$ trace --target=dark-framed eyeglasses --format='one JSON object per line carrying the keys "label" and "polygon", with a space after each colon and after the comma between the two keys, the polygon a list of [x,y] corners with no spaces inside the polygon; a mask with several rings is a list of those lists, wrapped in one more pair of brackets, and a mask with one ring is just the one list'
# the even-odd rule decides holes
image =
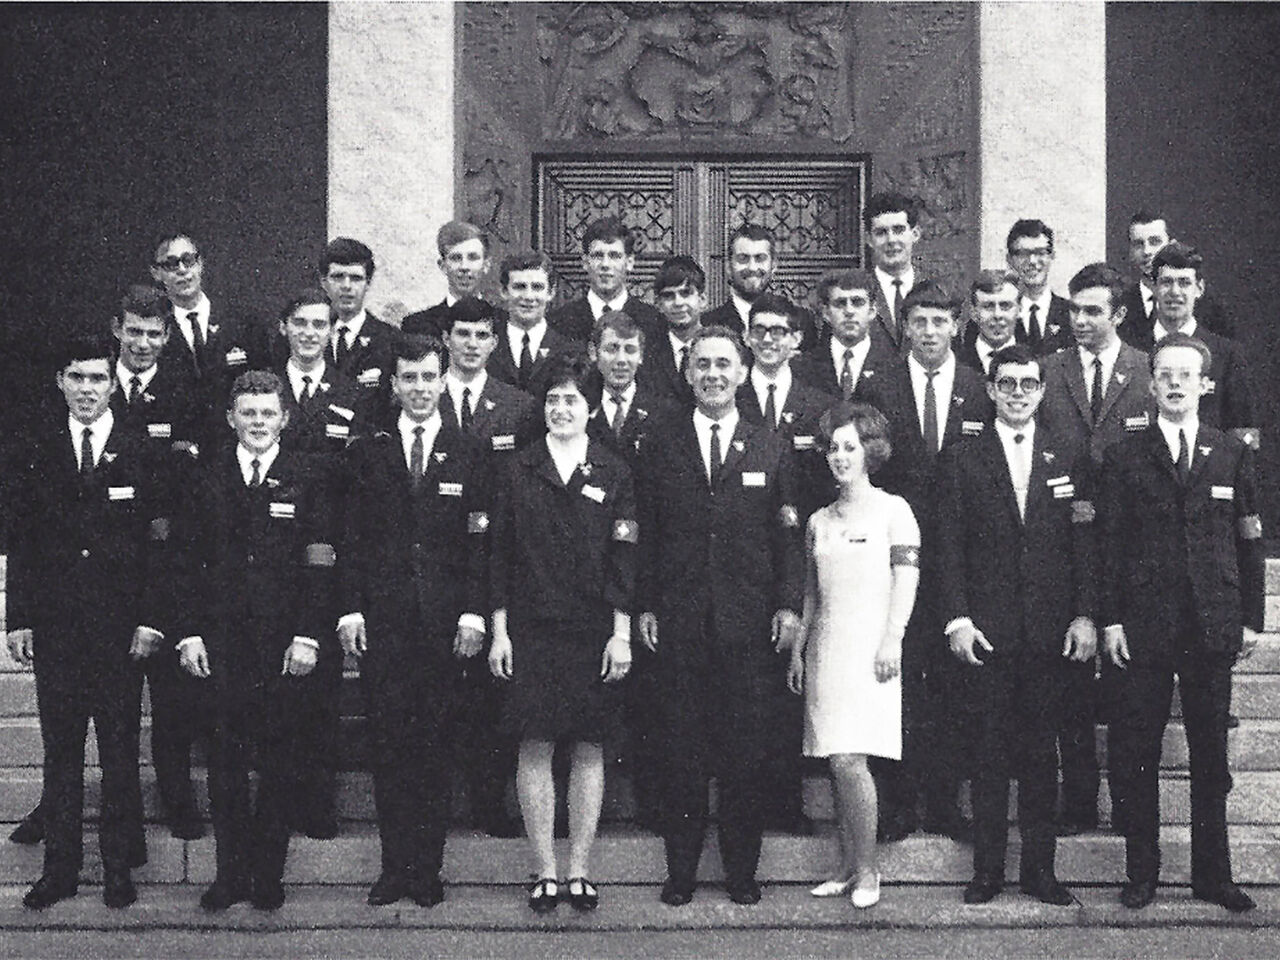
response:
{"label": "dark-framed eyeglasses", "polygon": [[200,256],[199,252],[190,252],[177,256],[170,256],[163,259],[155,261],[155,266],[163,270],[170,272],[176,271],[180,267],[193,268],[200,260]]}
{"label": "dark-framed eyeglasses", "polygon": [[776,341],[784,339],[793,332],[789,326],[780,324],[776,325],[767,325],[753,324],[750,328],[750,332],[751,336],[759,340],[771,339]]}
{"label": "dark-framed eyeglasses", "polygon": [[1011,377],[999,377],[994,381],[996,389],[1000,394],[1007,396],[1019,391],[1026,394],[1034,393],[1041,388],[1042,382],[1038,378],[1032,377],[1015,378]]}

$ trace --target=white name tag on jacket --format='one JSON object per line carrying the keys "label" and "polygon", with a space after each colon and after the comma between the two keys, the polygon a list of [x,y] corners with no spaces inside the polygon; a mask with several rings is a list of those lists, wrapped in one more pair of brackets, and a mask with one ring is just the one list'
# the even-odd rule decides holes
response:
{"label": "white name tag on jacket", "polygon": [[794,450],[801,451],[811,450],[815,448],[815,437],[811,435],[797,435],[793,437]]}
{"label": "white name tag on jacket", "polygon": [[744,472],[742,475],[742,483],[743,487],[766,487],[766,474],[763,472]]}
{"label": "white name tag on jacket", "polygon": [[108,496],[109,500],[114,501],[131,500],[135,498],[135,488],[132,486],[112,486],[108,488]]}
{"label": "white name tag on jacket", "polygon": [[364,386],[368,386],[375,385],[379,382],[382,372],[380,368],[369,368],[360,372],[357,378],[359,383]]}
{"label": "white name tag on jacket", "polygon": [[1124,425],[1125,430],[1130,431],[1136,431],[1143,430],[1149,427],[1150,423],[1149,414],[1144,413],[1138,416],[1129,417],[1125,418]]}
{"label": "white name tag on jacket", "polygon": [[1070,475],[1062,475],[1062,476],[1051,478],[1046,481],[1046,484],[1051,487],[1055,487],[1061,485],[1070,483]]}
{"label": "white name tag on jacket", "polygon": [[1074,497],[1074,485],[1070,483],[1064,483],[1051,488],[1055,499],[1068,499]]}
{"label": "white name tag on jacket", "polygon": [[463,484],[459,482],[441,482],[438,487],[438,491],[439,495],[444,496],[461,497],[463,494]]}
{"label": "white name tag on jacket", "polygon": [[170,438],[172,433],[172,426],[168,423],[150,423],[147,425],[148,435],[153,438]]}
{"label": "white name tag on jacket", "polygon": [[334,404],[329,404],[328,409],[337,415],[349,421],[354,419],[354,411]]}
{"label": "white name tag on jacket", "polygon": [[283,502],[271,502],[269,505],[269,513],[271,517],[276,518],[293,519],[295,516],[295,504]]}
{"label": "white name tag on jacket", "polygon": [[1211,498],[1223,500],[1232,500],[1234,497],[1234,486],[1214,485],[1211,488]]}
{"label": "white name tag on jacket", "polygon": [[350,434],[350,427],[346,424],[326,424],[325,432],[327,437],[345,439],[349,438]]}
{"label": "white name tag on jacket", "polygon": [[492,438],[492,449],[497,451],[514,450],[514,435],[494,435]]}
{"label": "white name tag on jacket", "polygon": [[589,499],[597,503],[603,503],[605,496],[605,491],[601,488],[589,484],[582,487],[582,494]]}
{"label": "white name tag on jacket", "polygon": [[247,362],[247,355],[245,350],[240,347],[235,347],[226,353],[225,358],[225,362],[228,366],[246,364]]}
{"label": "white name tag on jacket", "polygon": [[962,422],[962,435],[967,436],[978,436],[983,432],[984,424],[982,421],[976,421],[966,420]]}

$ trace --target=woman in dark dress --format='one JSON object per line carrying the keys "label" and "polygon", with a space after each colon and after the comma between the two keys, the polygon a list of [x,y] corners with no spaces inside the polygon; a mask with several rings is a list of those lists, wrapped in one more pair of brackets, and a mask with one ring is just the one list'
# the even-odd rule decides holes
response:
{"label": "woman in dark dress", "polygon": [[516,454],[494,496],[491,535],[491,576],[494,612],[489,665],[495,676],[511,681],[503,719],[520,740],[516,790],[536,861],[536,878],[530,889],[529,905],[538,912],[553,910],[561,896],[554,846],[555,794],[551,760],[557,741],[573,747],[568,793],[570,846],[565,896],[577,909],[594,909],[599,895],[586,876],[603,798],[602,741],[613,733],[622,705],[613,686],[630,672],[630,614],[634,589],[637,530],[631,474],[621,457],[586,437],[590,406],[586,398],[590,367],[585,357],[568,356],[553,361],[544,402],[548,435]]}

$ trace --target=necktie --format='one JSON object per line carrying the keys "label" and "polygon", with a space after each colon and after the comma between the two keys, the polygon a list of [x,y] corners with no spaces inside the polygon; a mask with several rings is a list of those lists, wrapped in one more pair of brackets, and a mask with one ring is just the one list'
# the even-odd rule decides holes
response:
{"label": "necktie", "polygon": [[473,413],[472,409],[471,392],[469,387],[464,387],[461,397],[460,424],[461,429],[465,434],[471,431]]}
{"label": "necktie", "polygon": [[82,433],[80,448],[80,474],[86,480],[92,477],[95,467],[95,463],[91,435],[91,428],[85,427]]}
{"label": "necktie", "polygon": [[1177,471],[1180,481],[1185,484],[1189,478],[1191,461],[1190,460],[1190,451],[1185,430],[1179,429],[1179,447],[1177,463]]}
{"label": "necktie", "polygon": [[922,433],[927,454],[931,457],[938,452],[940,444],[939,439],[937,401],[934,380],[939,371],[926,371],[926,383],[924,400],[923,427]]}
{"label": "necktie", "polygon": [[411,445],[409,466],[411,477],[411,484],[416,491],[421,482],[424,469],[424,445],[423,438],[424,426],[418,425],[413,428],[414,439]]}
{"label": "necktie", "polygon": [[686,374],[687,370],[689,354],[689,349],[687,345],[681,348],[679,358],[679,371],[682,376]]}
{"label": "necktie", "polygon": [[1040,344],[1041,340],[1041,334],[1038,319],[1038,312],[1039,308],[1037,304],[1032,304],[1029,309],[1028,332],[1028,337],[1027,344],[1034,348]]}
{"label": "necktie", "polygon": [[776,428],[778,424],[776,406],[776,384],[770,383],[767,387],[767,395],[764,410],[764,419],[766,424],[771,430]]}
{"label": "necktie", "polygon": [[845,350],[843,356],[843,364],[840,377],[840,388],[843,399],[848,400],[851,398],[854,387],[852,367],[852,360],[854,356],[854,352],[851,348]]}
{"label": "necktie", "polygon": [[615,405],[615,410],[612,423],[612,426],[615,436],[621,436],[622,430],[625,423],[627,412],[623,395],[611,392],[610,395]]}
{"label": "necktie", "polygon": [[260,469],[261,465],[261,461],[257,458],[253,458],[251,461],[252,474],[248,485],[253,488],[259,487],[262,481]]}
{"label": "necktie", "polygon": [[302,404],[311,399],[313,392],[313,379],[308,375],[302,376],[302,387],[298,403]]}
{"label": "necktie", "polygon": [[206,343],[199,321],[199,316],[198,312],[193,311],[186,314],[192,329],[192,343],[195,369],[198,376],[201,369]]}
{"label": "necktie", "polygon": [[529,331],[525,331],[522,336],[522,342],[520,356],[519,373],[518,377],[521,388],[528,388],[531,370],[533,363]]}
{"label": "necktie", "polygon": [[709,478],[713,487],[724,461],[723,460],[719,434],[720,424],[714,421],[711,426],[709,461]]}
{"label": "necktie", "polygon": [[1015,443],[1014,460],[1014,466],[1012,478],[1020,517],[1025,520],[1026,501],[1029,483],[1029,472],[1025,460],[1025,449],[1023,445],[1026,436],[1021,433],[1016,433],[1013,438]]}
{"label": "necktie", "polygon": [[1103,397],[1103,383],[1102,366],[1100,358],[1095,357],[1093,364],[1093,372],[1090,404],[1092,421],[1096,425],[1100,415]]}
{"label": "necktie", "polygon": [[893,323],[895,330],[901,331],[901,315],[904,298],[902,291],[902,281],[895,278],[892,282],[894,288]]}
{"label": "necktie", "polygon": [[142,392],[141,379],[136,375],[131,377],[130,382],[130,388],[128,398],[129,405],[132,406],[139,398]]}
{"label": "necktie", "polygon": [[335,365],[341,368],[346,360],[349,353],[348,340],[348,336],[350,332],[350,327],[344,324],[337,327],[337,335],[334,344],[334,353]]}

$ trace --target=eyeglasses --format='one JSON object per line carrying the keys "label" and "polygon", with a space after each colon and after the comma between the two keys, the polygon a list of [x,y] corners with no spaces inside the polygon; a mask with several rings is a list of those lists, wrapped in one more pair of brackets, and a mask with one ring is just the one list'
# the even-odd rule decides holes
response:
{"label": "eyeglasses", "polygon": [[197,251],[177,256],[171,256],[155,262],[155,266],[163,270],[171,272],[176,271],[180,266],[188,268],[194,267],[200,260],[200,255]]}
{"label": "eyeglasses", "polygon": [[751,335],[755,338],[761,340],[770,339],[777,340],[781,340],[790,335],[792,331],[790,327],[785,325],[776,325],[770,326],[756,325],[752,325],[750,329]]}
{"label": "eyeglasses", "polygon": [[1027,394],[1033,393],[1040,389],[1042,385],[1040,379],[1029,377],[1020,378],[1008,377],[1001,377],[995,380],[995,387],[1000,394],[1008,396],[1020,391]]}
{"label": "eyeglasses", "polygon": [[1189,368],[1157,368],[1153,375],[1155,380],[1162,384],[1169,385],[1192,381],[1197,379],[1202,375],[1201,371]]}

